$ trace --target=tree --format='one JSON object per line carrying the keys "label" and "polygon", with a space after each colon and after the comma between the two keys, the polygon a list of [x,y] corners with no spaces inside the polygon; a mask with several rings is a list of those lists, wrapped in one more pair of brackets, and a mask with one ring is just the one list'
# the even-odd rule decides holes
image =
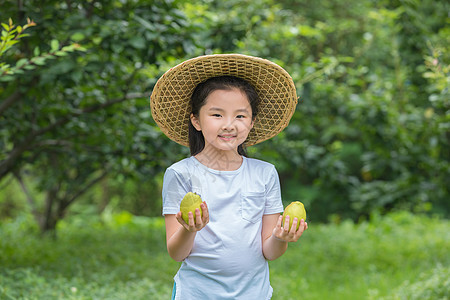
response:
{"label": "tree", "polygon": [[[40,68],[20,74],[11,81],[0,85],[0,107],[7,107],[0,116],[0,179],[13,174],[27,191],[32,185],[45,192],[47,207],[36,205],[37,213],[48,212],[42,223],[44,229],[54,227],[56,222],[83,193],[100,181],[109,184],[116,197],[124,196],[120,189],[140,186],[142,178],[151,179],[156,188],[165,167],[188,153],[186,149],[168,141],[151,120],[147,99],[157,78],[167,69],[185,58],[207,53],[237,52],[264,57],[280,64],[291,74],[297,86],[300,102],[289,126],[275,138],[248,149],[251,156],[271,161],[279,170],[285,200],[300,200],[304,202],[312,220],[326,221],[332,214],[356,220],[376,210],[386,211],[400,208],[447,215],[450,171],[448,114],[449,38],[445,3],[441,1],[322,1],[284,0],[222,1],[210,0],[188,1],[53,1],[39,2],[7,1],[1,4],[0,20],[15,19],[16,24],[25,24],[27,16],[39,26],[26,29],[31,35],[9,50],[5,60],[9,65],[35,54],[50,53],[58,43],[60,49],[73,44],[83,45],[87,52],[75,52],[47,62]],[[37,197],[30,191],[31,198]]]}
{"label": "tree", "polygon": [[[448,87],[448,28],[446,24],[445,3],[432,1],[384,2],[377,4],[370,1],[322,1],[318,2],[298,1],[264,1],[268,10],[257,12],[259,23],[235,43],[237,51],[265,57],[278,62],[291,74],[299,90],[300,102],[290,124],[284,132],[275,138],[250,149],[251,155],[271,160],[279,168],[285,200],[303,200],[311,211],[312,219],[326,221],[332,213],[344,218],[357,219],[376,210],[386,211],[399,208],[448,215],[449,211],[444,204],[449,195],[450,158],[448,152],[449,142],[447,113],[449,104]],[[242,16],[245,24],[254,19]]]}
{"label": "tree", "polygon": [[18,6],[13,6],[13,1],[8,1],[2,8],[2,15],[16,16],[19,21],[26,16],[35,21],[40,27],[13,50],[7,59],[12,60],[16,57],[29,57],[33,49],[46,52],[50,48],[40,41],[56,40],[63,45],[75,42],[81,44],[87,51],[83,54],[76,53],[62,57],[52,63],[35,70],[24,73],[0,87],[2,104],[8,103],[1,114],[1,144],[0,179],[12,174],[20,181],[25,191],[29,190],[24,176],[29,175],[32,185],[45,192],[45,204],[41,206],[30,191],[28,195],[43,231],[52,230],[67,211],[68,207],[92,186],[107,176],[114,178],[119,173],[125,176],[153,176],[165,167],[168,160],[158,159],[163,152],[170,159],[176,151],[169,151],[173,146],[162,135],[151,120],[148,102],[148,97],[165,61],[173,61],[185,55],[186,48],[195,47],[186,26],[186,21],[176,1],[129,1],[125,2],[85,1],[75,1],[17,2]]}

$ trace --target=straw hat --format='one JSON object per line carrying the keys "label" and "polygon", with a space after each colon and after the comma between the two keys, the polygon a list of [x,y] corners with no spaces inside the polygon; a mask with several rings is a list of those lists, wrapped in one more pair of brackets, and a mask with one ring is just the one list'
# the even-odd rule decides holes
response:
{"label": "straw hat", "polygon": [[295,110],[297,102],[296,88],[290,75],[280,66],[270,61],[256,57],[238,54],[217,54],[197,57],[184,62],[167,71],[157,82],[151,95],[150,104],[153,118],[164,134],[174,141],[185,146],[189,146],[188,137],[188,127],[191,112],[190,99],[195,87],[200,83],[212,77],[228,75],[238,77],[248,81],[256,90],[260,98],[259,110],[254,122],[254,125],[244,145],[250,146],[274,137],[287,126]]}

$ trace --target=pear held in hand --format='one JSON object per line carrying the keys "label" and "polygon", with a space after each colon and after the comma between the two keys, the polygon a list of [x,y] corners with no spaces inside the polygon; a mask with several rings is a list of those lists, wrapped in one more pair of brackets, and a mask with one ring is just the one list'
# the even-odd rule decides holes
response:
{"label": "pear held in hand", "polygon": [[183,198],[180,205],[180,210],[182,213],[182,217],[187,224],[189,224],[189,212],[193,212],[194,222],[195,224],[196,217],[195,212],[196,208],[199,208],[201,217],[203,216],[203,214],[201,206],[200,206],[202,202],[201,196],[197,194],[192,192],[188,192]]}
{"label": "pear held in hand", "polygon": [[286,215],[289,215],[289,230],[291,229],[294,218],[297,217],[298,219],[296,230],[299,228],[301,219],[304,219],[306,222],[306,212],[303,203],[299,201],[296,201],[289,204],[284,211],[283,216],[282,222],[282,226],[284,226],[285,220]]}

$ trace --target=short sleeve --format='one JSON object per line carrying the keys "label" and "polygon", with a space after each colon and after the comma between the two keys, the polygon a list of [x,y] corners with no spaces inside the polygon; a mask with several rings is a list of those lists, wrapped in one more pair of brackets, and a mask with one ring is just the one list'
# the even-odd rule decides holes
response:
{"label": "short sleeve", "polygon": [[278,173],[275,167],[273,165],[267,175],[267,179],[265,188],[266,194],[266,198],[265,209],[264,214],[272,214],[279,213],[283,211],[283,207],[281,195],[281,191]]}
{"label": "short sleeve", "polygon": [[168,168],[164,175],[162,192],[163,208],[162,215],[170,214],[174,214],[178,213],[180,203],[184,196],[190,189],[189,184],[182,175],[172,168]]}

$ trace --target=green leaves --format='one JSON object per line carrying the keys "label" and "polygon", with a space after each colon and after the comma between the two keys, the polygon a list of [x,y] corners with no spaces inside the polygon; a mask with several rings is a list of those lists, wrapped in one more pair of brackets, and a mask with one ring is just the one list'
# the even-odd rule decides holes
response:
{"label": "green leaves", "polygon": [[[339,3],[335,1],[314,2],[286,1],[265,1],[267,11],[258,10],[248,14],[260,16],[258,25],[253,27],[235,43],[238,52],[249,53],[279,62],[291,75],[298,89],[299,105],[289,125],[282,134],[249,150],[251,155],[274,162],[278,167],[283,185],[288,187],[282,190],[286,201],[304,197],[311,205],[311,217],[325,221],[330,213],[336,212],[343,218],[357,218],[374,210],[382,211],[399,208],[449,215],[444,203],[449,193],[450,156],[448,135],[449,81],[449,36],[442,4],[432,1],[374,5],[369,1],[352,1]],[[264,1],[259,1],[253,5],[248,5],[247,9],[254,9]],[[249,24],[249,18],[244,18],[240,25]],[[205,43],[214,39],[207,36]],[[230,15],[241,13],[229,11]],[[423,17],[432,13],[433,17]]]}
{"label": "green leaves", "polygon": [[[184,17],[177,8],[178,3],[169,1],[130,1],[120,9],[116,9],[119,2],[104,3],[100,9],[87,2],[79,3],[69,9],[66,2],[51,0],[41,5],[39,12],[39,29],[26,39],[26,47],[19,47],[4,60],[8,62],[10,75],[2,76],[6,83],[0,83],[0,114],[0,142],[3,146],[0,164],[0,178],[4,178],[14,169],[21,172],[25,170],[37,180],[33,186],[36,192],[46,194],[52,212],[43,217],[48,223],[41,230],[51,230],[72,203],[81,197],[106,174],[112,178],[141,180],[153,178],[167,166],[186,153],[179,146],[171,144],[154,125],[149,114],[148,97],[157,78],[162,74],[167,59],[178,59],[185,55],[183,46],[194,44],[190,33],[180,26]],[[153,201],[146,212],[153,213],[158,209],[158,201]],[[24,3],[24,11],[29,12],[36,9],[32,3]],[[17,14],[17,7],[11,7],[9,11],[11,15]],[[142,24],[152,24],[154,31]],[[120,199],[132,198],[127,196]]]}
{"label": "green leaves", "polygon": [[1,35],[0,53],[0,57],[14,45],[18,43],[18,40],[29,35],[23,33],[27,28],[37,25],[31,20],[27,18],[27,24],[24,26],[15,26],[11,18],[10,18],[7,24],[2,22],[1,24],[4,30],[2,30]]}
{"label": "green leaves", "polygon": [[[34,50],[34,57],[30,59],[24,58],[19,59],[14,66],[1,61],[0,62],[0,82],[6,82],[14,80],[15,76],[26,73],[26,72],[34,69],[39,66],[44,66],[48,60],[55,59],[55,58],[65,56],[74,51],[86,51],[86,49],[77,44],[72,44],[61,48],[59,40],[53,39],[50,43],[50,51],[46,53],[41,53],[38,46]],[[23,34],[23,31],[28,28],[37,25],[29,19],[27,24],[23,27],[13,25],[12,19],[9,19],[9,24],[2,23],[2,27],[5,29],[2,33],[0,49],[0,58],[15,44],[19,43],[19,39],[28,36],[28,34]]]}
{"label": "green leaves", "polygon": [[[19,42],[19,40],[28,35],[23,33],[26,29],[30,27],[35,26],[35,23],[29,19],[27,19],[27,23],[24,27],[20,26],[16,27],[13,23],[12,19],[10,18],[8,23],[1,23],[3,28],[1,32],[0,54],[0,58],[12,47]],[[11,65],[5,62],[0,61],[0,81],[9,81],[13,79],[14,72],[23,73],[23,71],[18,69],[26,64],[26,60],[21,59],[18,61],[19,67],[11,67]]]}
{"label": "green leaves", "polygon": [[[388,210],[397,207],[448,214],[449,175],[449,88],[449,31],[444,25],[447,11],[439,0],[380,2],[352,0],[346,1],[239,0],[223,1],[118,1],[104,2],[48,0],[37,8],[29,1],[24,1],[22,11],[41,21],[35,31],[28,29],[33,23],[14,26],[10,20],[2,24],[1,42],[8,41],[10,47],[0,58],[0,144],[1,153],[0,170],[6,170],[4,161],[10,161],[15,169],[24,169],[39,182],[38,187],[45,193],[57,189],[60,195],[75,195],[102,171],[107,170],[111,177],[125,178],[138,187],[141,178],[155,178],[167,166],[188,153],[186,149],[170,142],[151,120],[148,97],[158,77],[166,70],[185,58],[207,53],[240,52],[273,60],[285,68],[293,78],[300,97],[297,109],[288,127],[275,138],[248,149],[250,155],[275,163],[280,172],[285,200],[300,196],[310,205],[312,219],[327,221],[329,214],[339,214],[341,218],[357,218],[375,209]],[[6,2],[1,15],[18,15],[17,7]],[[156,196],[149,201],[155,206],[161,200]],[[136,195],[140,198],[138,188],[130,188]]]}

